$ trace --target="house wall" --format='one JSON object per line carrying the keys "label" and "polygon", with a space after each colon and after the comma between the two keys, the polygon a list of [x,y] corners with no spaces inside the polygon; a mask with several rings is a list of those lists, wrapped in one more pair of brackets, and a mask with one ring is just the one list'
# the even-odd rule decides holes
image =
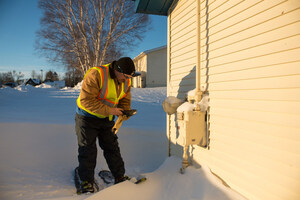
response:
{"label": "house wall", "polygon": [[[189,91],[195,88],[196,54],[196,11],[195,13],[196,5],[196,1],[191,0],[187,1],[181,0],[183,1],[175,1],[169,11],[168,20],[168,73],[167,96],[174,96],[181,99],[184,99],[185,94]],[[176,139],[178,136],[176,121],[176,115],[167,116],[167,136],[169,139],[170,144],[169,151],[171,155],[175,155],[182,156],[183,148],[176,143]]]}
{"label": "house wall", "polygon": [[138,77],[133,78],[133,86],[136,87],[155,87],[166,86],[167,68],[167,48],[165,47],[161,47],[156,49],[150,50],[143,52],[132,60],[134,61],[137,71],[143,72],[142,73],[142,75]]}
{"label": "house wall", "polygon": [[146,54],[142,54],[140,55],[134,59],[133,60],[137,71],[141,72],[141,76],[139,76],[132,78],[132,81],[133,87],[138,88],[142,88],[146,86],[146,81],[147,63],[147,56]]}
{"label": "house wall", "polygon": [[[194,164],[204,163],[233,189],[250,199],[300,199],[299,187],[300,183],[300,69],[300,0],[238,0],[224,1],[201,0],[201,88],[209,92],[210,100],[210,107],[208,115],[209,147],[205,149],[195,145],[190,149],[190,157]],[[180,0],[174,2],[169,11],[168,20],[168,96],[176,96],[182,99],[187,91],[195,88],[196,38],[196,0]],[[167,134],[171,142],[170,151],[171,155],[182,156],[182,148],[176,144],[177,133],[175,115],[168,117]]]}
{"label": "house wall", "polygon": [[147,53],[147,71],[146,86],[149,87],[153,87],[166,86],[167,68],[167,48],[164,48],[157,50]]}

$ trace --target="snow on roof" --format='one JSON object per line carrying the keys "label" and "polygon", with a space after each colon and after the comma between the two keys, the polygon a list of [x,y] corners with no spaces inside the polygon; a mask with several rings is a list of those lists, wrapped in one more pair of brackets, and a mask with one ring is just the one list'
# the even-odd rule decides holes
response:
{"label": "snow on roof", "polygon": [[159,47],[148,50],[142,52],[137,56],[133,59],[133,60],[137,59],[142,56],[145,55],[146,55],[152,52],[157,51],[162,49],[167,48],[167,45],[166,45]]}
{"label": "snow on roof", "polygon": [[31,79],[36,85],[37,83],[37,85],[41,83],[41,80],[39,79],[28,78],[30,79],[26,80],[26,82],[30,81]]}

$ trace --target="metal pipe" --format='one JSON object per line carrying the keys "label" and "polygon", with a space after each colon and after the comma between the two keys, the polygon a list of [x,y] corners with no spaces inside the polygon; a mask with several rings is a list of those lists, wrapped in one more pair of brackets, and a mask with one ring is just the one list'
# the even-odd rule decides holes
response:
{"label": "metal pipe", "polygon": [[185,170],[189,165],[187,152],[189,145],[186,145],[184,146],[183,155],[182,168],[180,168],[180,173],[183,174],[185,173]]}
{"label": "metal pipe", "polygon": [[[171,69],[170,65],[171,61],[171,41],[170,35],[171,27],[171,13],[169,8],[167,20],[167,86],[168,84],[167,91],[167,97],[171,92],[170,93],[171,82]],[[171,119],[170,115],[167,115],[167,128],[168,146],[168,155],[170,158],[171,154]]]}
{"label": "metal pipe", "polygon": [[198,103],[201,101],[202,92],[201,92],[200,88],[201,80],[200,76],[201,62],[201,27],[200,21],[201,23],[200,16],[200,0],[197,0],[196,17],[196,38],[197,42],[196,43],[196,64],[196,90],[195,97],[196,109],[194,110],[200,111],[200,107]]}

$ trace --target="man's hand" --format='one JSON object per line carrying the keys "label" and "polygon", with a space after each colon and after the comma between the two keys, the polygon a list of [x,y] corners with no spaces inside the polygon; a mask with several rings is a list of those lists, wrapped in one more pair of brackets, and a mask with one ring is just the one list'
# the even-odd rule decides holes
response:
{"label": "man's hand", "polygon": [[119,116],[124,114],[122,113],[123,109],[121,108],[112,108],[111,111],[111,113],[109,114]]}

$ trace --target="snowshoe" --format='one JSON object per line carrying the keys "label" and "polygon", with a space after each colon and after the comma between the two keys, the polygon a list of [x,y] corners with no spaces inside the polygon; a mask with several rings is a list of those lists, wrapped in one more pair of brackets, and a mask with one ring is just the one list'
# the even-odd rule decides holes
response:
{"label": "snowshoe", "polygon": [[107,170],[101,170],[98,174],[101,179],[108,185],[112,184],[116,184],[122,182],[126,180],[128,180],[133,183],[138,184],[142,182],[146,181],[146,177],[140,175],[136,177],[130,177],[125,175],[124,177],[118,178],[115,181],[115,179],[111,172]]}
{"label": "snowshoe", "polygon": [[100,178],[105,182],[103,183],[109,184],[113,184],[115,181],[114,177],[110,171],[106,170],[101,170],[98,174]]}

